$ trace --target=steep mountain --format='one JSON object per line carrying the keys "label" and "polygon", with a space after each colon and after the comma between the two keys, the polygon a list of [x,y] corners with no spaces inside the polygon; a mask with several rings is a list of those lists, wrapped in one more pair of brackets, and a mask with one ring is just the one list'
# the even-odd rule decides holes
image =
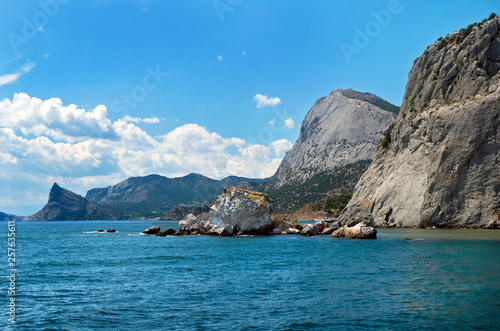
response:
{"label": "steep mountain", "polygon": [[375,105],[375,101],[384,101],[375,95],[357,92],[350,89],[335,89],[327,96],[317,100],[302,122],[299,138],[292,148],[283,159],[276,173],[269,183],[275,187],[280,187],[286,183],[297,182],[301,183],[317,174],[363,160],[368,160],[372,159],[383,132],[395,119],[395,115]]}
{"label": "steep mountain", "polygon": [[468,27],[441,38],[430,46],[414,62],[409,75],[401,111],[395,123],[388,129],[372,163],[357,185],[353,197],[341,216],[343,223],[354,223],[364,219],[373,219],[376,226],[425,227],[429,226],[446,227],[493,227],[500,222],[500,78],[500,16]]}
{"label": "steep mountain", "polygon": [[38,212],[32,216],[35,220],[40,221],[65,220],[85,220],[108,219],[113,218],[112,212],[106,209],[96,205],[90,202],[85,198],[61,187],[56,183],[54,183],[50,191],[47,204]]}
{"label": "steep mountain", "polygon": [[262,179],[253,179],[231,176],[220,180],[216,180],[197,174],[190,174],[183,177],[175,178],[170,178],[158,175],[151,175],[143,177],[133,177],[129,178],[124,181],[110,187],[92,189],[87,192],[86,198],[93,203],[110,208],[127,216],[165,216],[169,210],[178,205],[189,206],[197,206],[214,201],[215,197],[221,193],[224,187],[231,186],[241,186],[245,187],[252,186],[252,183],[259,183]]}
{"label": "steep mountain", "polygon": [[256,187],[274,198],[277,212],[288,212],[293,211],[303,205],[324,198],[329,195],[352,192],[357,182],[368,166],[375,153],[376,147],[382,137],[383,131],[394,121],[399,108],[372,94],[358,92],[351,89],[335,89],[326,97],[318,99],[307,114],[302,123],[299,138],[284,158],[274,176]]}

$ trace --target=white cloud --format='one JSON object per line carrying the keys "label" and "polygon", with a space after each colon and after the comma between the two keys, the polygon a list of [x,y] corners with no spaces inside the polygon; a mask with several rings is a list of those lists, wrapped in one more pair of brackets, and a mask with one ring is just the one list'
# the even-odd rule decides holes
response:
{"label": "white cloud", "polygon": [[268,125],[273,126],[275,125],[276,121],[277,120],[273,119],[269,121],[268,124]]}
{"label": "white cloud", "polygon": [[280,98],[276,97],[272,97],[270,98],[261,94],[256,94],[253,100],[257,102],[257,108],[260,108],[268,106],[274,106],[280,104],[281,104],[281,102]]}
{"label": "white cloud", "polygon": [[142,118],[134,117],[127,115],[123,118],[123,121],[128,122],[139,123],[141,122],[151,124],[159,123],[163,120],[165,119],[156,117],[148,118]]}
{"label": "white cloud", "polygon": [[295,123],[293,119],[291,118],[289,118],[285,120],[284,123],[285,128],[289,129],[293,129],[295,127]]}
{"label": "white cloud", "polygon": [[[214,178],[221,178],[231,175],[250,177],[268,177],[274,174],[284,153],[293,145],[285,139],[276,140],[267,145],[250,143],[238,137],[224,137],[197,124],[184,124],[161,136],[154,137],[134,124],[140,122],[158,123],[160,119],[155,117],[147,118],[128,116],[113,122],[107,118],[106,106],[100,105],[89,111],[79,108],[75,105],[64,106],[61,100],[57,98],[42,100],[20,93],[9,99],[0,100],[0,184],[3,189],[0,193],[0,199],[13,205],[12,196],[21,197],[29,194],[33,197],[27,204],[46,203],[49,182],[55,181],[80,194],[85,194],[87,189],[114,184],[130,176],[139,176],[156,173],[171,177],[195,172]],[[9,193],[16,191],[15,196]]]}
{"label": "white cloud", "polygon": [[14,73],[4,75],[0,76],[0,87],[4,85],[16,82],[22,75],[27,73],[32,70],[36,64],[37,63],[28,61],[22,66]]}
{"label": "white cloud", "polygon": [[100,105],[90,111],[81,110],[75,105],[63,106],[62,100],[58,98],[53,98],[43,101],[37,98],[32,98],[24,93],[15,93],[13,100],[5,99],[0,102],[0,122],[3,127],[19,128],[24,135],[32,134],[37,135],[47,135],[59,140],[71,141],[87,139],[88,137],[107,139],[118,139],[111,125],[111,121],[107,117],[107,110],[105,106]]}
{"label": "white cloud", "polygon": [[275,155],[280,156],[281,156],[286,152],[292,148],[293,144],[294,143],[292,143],[286,139],[282,139],[274,141],[270,144],[270,146],[273,150]]}
{"label": "white cloud", "polygon": [[41,32],[45,32],[44,28],[42,27],[44,26],[39,26],[38,25],[37,30]]}
{"label": "white cloud", "polygon": [[217,61],[222,61],[223,59],[224,58],[220,55],[217,55]]}
{"label": "white cloud", "polygon": [[248,54],[244,51],[242,51],[242,55],[245,56]]}

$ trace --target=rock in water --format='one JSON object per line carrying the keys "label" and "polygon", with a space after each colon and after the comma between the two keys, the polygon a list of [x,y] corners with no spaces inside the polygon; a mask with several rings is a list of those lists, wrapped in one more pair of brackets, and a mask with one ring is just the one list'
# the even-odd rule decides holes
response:
{"label": "rock in water", "polygon": [[205,232],[204,226],[203,225],[201,221],[193,214],[188,214],[184,219],[179,222],[179,234],[186,235],[196,235]]}
{"label": "rock in water", "polygon": [[286,230],[286,234],[288,235],[299,234],[300,232],[300,230],[296,229],[292,227],[293,228],[287,228]]}
{"label": "rock in water", "polygon": [[159,233],[160,231],[160,227],[158,226],[155,226],[151,227],[141,232],[144,234],[153,234],[155,235]]}
{"label": "rock in water", "polygon": [[221,233],[224,229],[226,225],[232,225],[234,233],[253,234],[269,234],[272,227],[274,205],[273,201],[268,195],[258,192],[250,191],[234,187],[227,187],[215,200],[215,204],[211,207],[210,218],[210,223],[215,231]]}
{"label": "rock in water", "polygon": [[500,200],[500,129],[500,16],[479,25],[450,34],[429,46],[421,56],[416,59],[410,72],[401,111],[394,125],[388,129],[373,161],[356,186],[353,197],[340,217],[342,224],[373,219],[376,226],[391,227],[486,227],[492,220],[499,220]]}
{"label": "rock in water", "polygon": [[333,232],[331,235],[332,238],[342,238],[344,237],[348,239],[376,239],[377,230],[372,226],[365,222],[361,222],[352,227],[343,227]]}
{"label": "rock in water", "polygon": [[305,224],[300,232],[300,235],[308,236],[312,236],[316,235],[316,228],[311,224]]}

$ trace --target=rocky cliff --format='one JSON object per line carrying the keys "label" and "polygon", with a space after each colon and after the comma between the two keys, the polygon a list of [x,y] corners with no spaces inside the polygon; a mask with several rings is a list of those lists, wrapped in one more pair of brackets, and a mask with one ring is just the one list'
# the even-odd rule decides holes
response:
{"label": "rocky cliff", "polygon": [[318,99],[308,113],[302,123],[299,138],[290,151],[285,156],[271,182],[273,187],[279,187],[286,183],[295,182],[303,182],[316,174],[354,163],[361,160],[369,160],[373,158],[378,143],[384,130],[395,120],[395,114],[380,108],[385,104],[397,111],[397,107],[393,106],[373,94],[356,92],[350,89],[335,89],[326,97]]}
{"label": "rocky cliff", "polygon": [[113,218],[112,213],[108,210],[98,206],[90,202],[85,198],[61,187],[56,183],[54,183],[50,191],[47,204],[38,212],[32,216],[35,220],[40,221],[65,220],[87,220],[106,219]]}
{"label": "rocky cliff", "polygon": [[500,137],[499,128],[500,106],[500,16],[490,20],[475,24],[440,39],[427,48],[421,56],[416,59],[410,72],[401,110],[396,122],[387,130],[372,164],[357,185],[352,199],[341,216],[342,223],[353,223],[372,218],[377,226],[424,227],[428,226],[449,227],[489,227],[500,218]]}

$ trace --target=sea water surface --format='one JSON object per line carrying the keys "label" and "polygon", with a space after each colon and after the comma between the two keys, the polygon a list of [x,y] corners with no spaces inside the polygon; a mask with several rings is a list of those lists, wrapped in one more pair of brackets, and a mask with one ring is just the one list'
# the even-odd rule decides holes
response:
{"label": "sea water surface", "polygon": [[[465,230],[379,229],[378,240],[355,240],[331,239],[327,237],[271,236],[213,237],[209,236],[163,237],[140,235],[141,231],[153,225],[177,228],[177,222],[118,221],[94,221],[80,222],[63,221],[59,222],[16,222],[16,329],[37,330],[133,329],[146,330],[364,330],[374,329],[395,330],[439,329],[486,330],[500,328],[500,231],[484,230]],[[1,294],[0,330],[13,325],[7,321],[9,279],[3,278]],[[7,274],[7,224],[3,223],[0,239],[4,246],[3,275]],[[116,229],[117,233],[95,233],[110,228]]]}

